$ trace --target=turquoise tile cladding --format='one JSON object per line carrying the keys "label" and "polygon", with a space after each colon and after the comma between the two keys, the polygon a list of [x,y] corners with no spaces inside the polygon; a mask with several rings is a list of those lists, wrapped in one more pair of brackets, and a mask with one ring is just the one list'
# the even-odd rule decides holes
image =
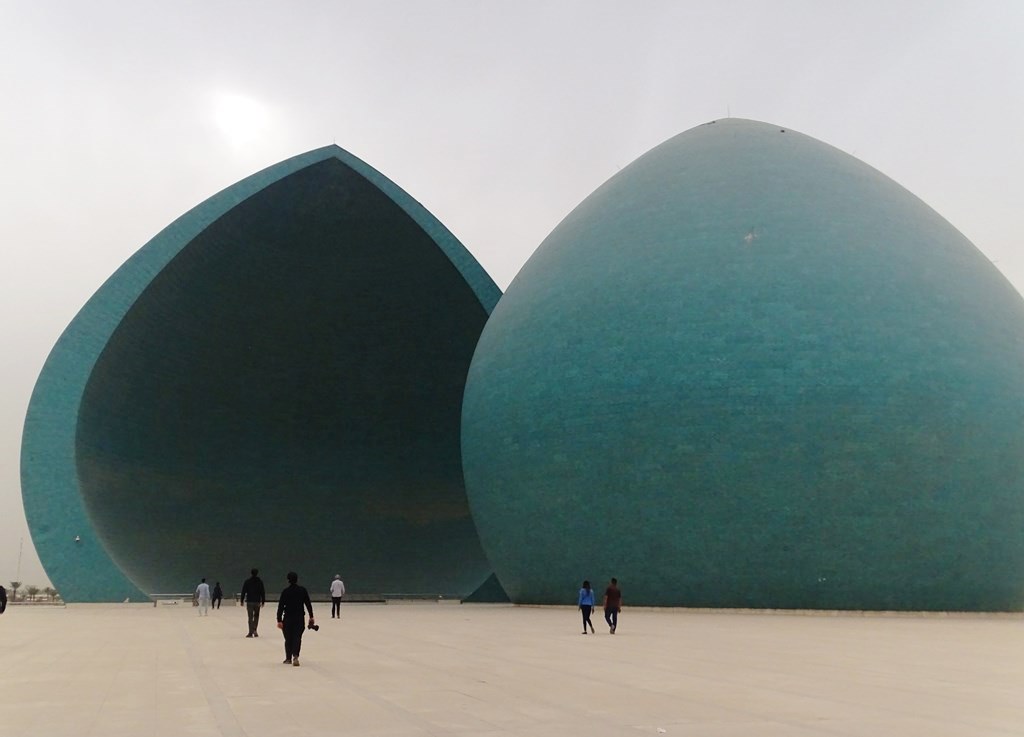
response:
{"label": "turquoise tile cladding", "polygon": [[628,604],[740,607],[949,610],[1021,610],[1024,599],[1024,300],[979,251],[928,206],[876,170],[828,145],[779,126],[730,118],[694,128],[656,147],[597,189],[551,233],[512,283],[485,327],[471,365],[463,407],[463,461],[471,507],[486,553],[514,602],[570,603],[581,581],[619,577]]}

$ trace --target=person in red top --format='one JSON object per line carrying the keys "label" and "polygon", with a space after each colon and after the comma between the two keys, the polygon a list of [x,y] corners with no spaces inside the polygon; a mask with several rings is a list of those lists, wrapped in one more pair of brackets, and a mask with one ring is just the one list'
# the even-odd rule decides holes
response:
{"label": "person in red top", "polygon": [[622,593],[617,584],[617,578],[610,578],[610,583],[605,592],[604,599],[604,613],[605,619],[610,629],[610,634],[615,634],[617,627],[617,623],[618,615],[621,610],[622,597]]}

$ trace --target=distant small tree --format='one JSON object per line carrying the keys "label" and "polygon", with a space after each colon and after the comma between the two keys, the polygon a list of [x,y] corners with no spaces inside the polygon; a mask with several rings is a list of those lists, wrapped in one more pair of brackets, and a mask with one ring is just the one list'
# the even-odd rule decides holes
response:
{"label": "distant small tree", "polygon": [[12,591],[11,598],[11,602],[17,601],[17,592],[23,583],[19,581],[10,581]]}
{"label": "distant small tree", "polygon": [[32,585],[26,586],[26,592],[30,601],[34,601],[36,596],[41,592],[39,587]]}
{"label": "distant small tree", "polygon": [[43,593],[48,597],[51,602],[55,601],[57,593],[56,589],[51,586],[49,586],[43,589]]}

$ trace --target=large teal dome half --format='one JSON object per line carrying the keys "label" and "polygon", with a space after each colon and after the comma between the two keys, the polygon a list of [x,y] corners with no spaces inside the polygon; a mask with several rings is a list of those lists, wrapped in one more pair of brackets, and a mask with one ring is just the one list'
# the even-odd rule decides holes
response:
{"label": "large teal dome half", "polygon": [[1018,610],[1024,605],[1024,300],[962,234],[908,191],[862,162],[807,136],[771,124],[731,119],[706,124],[674,137],[638,159],[588,197],[548,236],[503,296],[483,331],[469,372],[463,406],[463,462],[471,508],[488,558],[513,601],[571,602],[582,578],[601,581],[618,576],[628,604],[746,607],[962,610]]}
{"label": "large teal dome half", "polygon": [[286,571],[296,570],[313,591],[341,571],[351,592],[462,596],[475,590],[490,573],[470,515],[461,469],[460,410],[466,374],[478,337],[501,292],[462,244],[409,194],[360,159],[334,145],[288,159],[234,184],[172,222],[122,266],[80,311],[54,347],[36,385],[25,423],[22,456],[22,492],[32,536],[48,574],[67,601],[104,601],[191,590],[202,575],[234,592],[255,565],[271,590],[284,588]]}

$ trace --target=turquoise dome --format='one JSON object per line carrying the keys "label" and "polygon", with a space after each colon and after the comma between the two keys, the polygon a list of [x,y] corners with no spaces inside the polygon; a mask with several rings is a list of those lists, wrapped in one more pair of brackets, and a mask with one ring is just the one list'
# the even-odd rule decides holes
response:
{"label": "turquoise dome", "polygon": [[259,567],[270,592],[284,588],[286,571],[296,570],[308,585],[326,585],[339,569],[352,592],[466,595],[491,574],[468,509],[461,466],[460,409],[466,374],[479,334],[501,292],[457,239],[414,199],[375,169],[335,145],[286,160],[233,185],[174,221],[122,266],[81,310],[54,347],[37,382],[26,418],[22,452],[22,494],[32,536],[50,578],[68,601],[105,601],[192,590],[201,575],[236,592],[252,566]]}
{"label": "turquoise dome", "polygon": [[517,275],[486,324],[472,360],[463,401],[462,449],[469,504],[488,558],[514,602],[572,603],[580,581],[618,577],[627,604],[733,607],[950,610],[1020,610],[1024,604],[1024,300],[961,233],[912,194],[868,165],[817,140],[777,125],[728,118],[688,130],[648,152],[596,190],[559,224]]}

